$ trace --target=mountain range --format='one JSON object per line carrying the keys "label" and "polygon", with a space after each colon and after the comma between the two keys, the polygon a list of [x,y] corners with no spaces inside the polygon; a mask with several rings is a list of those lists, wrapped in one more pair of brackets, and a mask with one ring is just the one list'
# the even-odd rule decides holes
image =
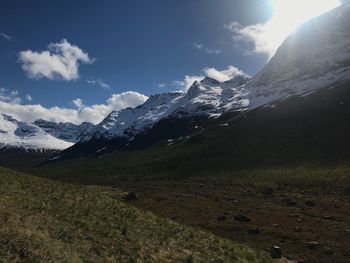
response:
{"label": "mountain range", "polygon": [[350,4],[348,3],[306,23],[286,39],[277,51],[275,55],[257,75],[251,78],[242,75],[225,82],[220,82],[212,78],[207,77],[198,82],[194,82],[187,92],[180,92],[164,93],[150,96],[145,103],[134,108],[129,108],[111,112],[100,124],[83,123],[79,125],[68,123],[57,123],[44,120],[37,120],[30,124],[17,120],[10,116],[0,114],[0,148],[19,148],[41,150],[65,150],[57,158],[64,156],[74,156],[90,154],[101,154],[119,149],[144,147],[163,140],[170,144],[179,139],[188,137],[196,131],[204,129],[208,122],[220,126],[230,125],[225,120],[235,118],[245,118],[247,112],[262,109],[275,109],[277,105],[285,102],[289,104],[295,98],[308,98],[312,96],[316,99],[318,91],[324,93],[324,88],[330,91],[336,86],[343,85],[350,82]]}

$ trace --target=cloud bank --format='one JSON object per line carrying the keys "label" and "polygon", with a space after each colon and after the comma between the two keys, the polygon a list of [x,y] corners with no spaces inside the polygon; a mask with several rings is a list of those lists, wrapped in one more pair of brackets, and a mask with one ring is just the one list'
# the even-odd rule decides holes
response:
{"label": "cloud bank", "polygon": [[43,119],[58,122],[70,122],[78,124],[86,121],[96,124],[103,120],[111,111],[118,110],[129,107],[135,107],[145,102],[148,97],[137,92],[131,91],[118,94],[114,94],[103,104],[97,104],[89,106],[84,105],[83,101],[78,98],[72,101],[74,108],[55,107],[47,108],[39,104],[26,105],[22,104],[20,99],[15,99],[19,97],[16,91],[4,94],[6,92],[0,90],[0,112],[14,117],[21,121],[32,122],[38,119]]}
{"label": "cloud bank", "polygon": [[79,67],[80,63],[85,63],[90,64],[94,62],[94,60],[90,58],[88,54],[78,47],[69,43],[65,38],[61,42],[48,44],[48,50],[40,52],[29,50],[19,52],[19,61],[22,65],[22,68],[29,78],[37,79],[46,78],[53,80],[58,79],[68,81],[79,79]]}

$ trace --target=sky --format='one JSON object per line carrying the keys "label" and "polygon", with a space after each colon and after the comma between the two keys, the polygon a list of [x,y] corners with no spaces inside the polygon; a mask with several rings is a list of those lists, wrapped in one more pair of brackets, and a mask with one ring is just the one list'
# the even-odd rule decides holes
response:
{"label": "sky", "polygon": [[[300,23],[314,16],[339,5],[339,0],[308,0],[313,4],[305,9],[300,9],[300,5],[305,5],[305,1],[297,0],[283,0],[292,6],[280,5],[282,0],[154,0],[143,1],[129,0],[70,1],[66,0],[33,0],[29,1],[13,0],[0,0],[0,113],[10,114],[24,121],[32,121],[38,118],[79,123],[83,121],[100,122],[110,111],[136,106],[146,100],[152,94],[181,90],[185,92],[194,80],[208,76],[224,81],[239,75],[253,76],[267,63],[283,40]],[[287,14],[293,9],[306,11],[297,13],[286,22]]]}

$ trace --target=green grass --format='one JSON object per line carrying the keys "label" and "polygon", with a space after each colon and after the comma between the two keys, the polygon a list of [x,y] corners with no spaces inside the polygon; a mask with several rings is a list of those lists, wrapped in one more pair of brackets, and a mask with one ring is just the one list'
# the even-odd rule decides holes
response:
{"label": "green grass", "polygon": [[281,165],[262,165],[256,166],[252,165],[245,168],[238,166],[225,156],[209,157],[209,150],[205,150],[205,144],[185,148],[182,144],[169,147],[155,147],[144,151],[124,152],[115,153],[98,158],[84,158],[65,161],[29,170],[33,173],[56,180],[79,184],[117,185],[121,181],[172,179],[181,179],[189,177],[226,177],[241,184],[260,186],[271,186],[295,190],[312,190],[324,193],[350,194],[350,166],[345,162],[334,163],[306,162]]}
{"label": "green grass", "polygon": [[341,194],[350,195],[350,167],[346,166],[336,166],[332,167],[307,167],[285,168],[270,168],[249,170],[245,170],[222,172],[216,176],[221,177],[229,178],[239,184],[249,186],[249,185],[262,188],[268,186],[286,190],[309,191],[317,192],[323,194]]}
{"label": "green grass", "polygon": [[101,193],[85,187],[56,182],[0,168],[0,262],[271,262],[267,257],[244,246],[235,244],[198,229],[183,226],[166,219],[159,218],[150,213],[139,210]]}

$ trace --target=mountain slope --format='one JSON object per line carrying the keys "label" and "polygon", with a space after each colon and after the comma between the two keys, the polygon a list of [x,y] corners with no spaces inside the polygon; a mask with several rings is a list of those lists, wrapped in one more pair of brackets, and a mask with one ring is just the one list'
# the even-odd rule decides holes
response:
{"label": "mountain slope", "polygon": [[88,133],[96,126],[91,123],[85,122],[78,125],[71,123],[58,123],[40,119],[35,121],[34,122],[33,124],[39,127],[49,134],[58,139],[73,143],[75,143],[79,141],[83,135],[83,134]]}
{"label": "mountain slope", "polygon": [[17,120],[8,115],[0,114],[0,148],[20,148],[24,149],[45,150],[62,150],[72,146],[72,143],[67,142],[56,138],[48,134],[36,125],[23,122]]}
{"label": "mountain slope", "polygon": [[315,18],[301,26],[298,30],[287,38],[271,60],[255,78],[246,85],[246,88],[249,93],[248,98],[250,102],[250,108],[254,108],[278,100],[284,99],[294,95],[307,95],[320,89],[343,81],[350,80],[350,3],[347,3],[319,17]]}
{"label": "mountain slope", "polygon": [[[170,119],[159,122],[151,131],[138,137],[127,147],[121,147],[119,151],[94,158],[72,159],[45,166],[50,170],[56,167],[64,167],[65,172],[59,174],[60,178],[69,171],[67,179],[74,181],[75,167],[79,166],[84,176],[83,181],[93,179],[94,183],[111,182],[115,176],[147,175],[167,177],[190,176],[230,171],[238,169],[282,166],[315,165],[323,165],[346,164],[350,162],[350,105],[350,82],[343,83],[324,88],[314,93],[304,97],[294,96],[274,104],[274,107],[260,107],[250,111],[237,114],[228,113],[217,119],[202,120],[200,129],[195,128],[199,123],[193,123],[185,121],[181,124],[177,119]],[[62,158],[69,154],[81,154],[82,148],[77,145],[59,154]],[[176,128],[180,125],[181,130],[187,132],[186,136],[176,137]],[[83,150],[87,152],[93,145],[87,144]],[[108,145],[113,146],[114,141],[103,141]],[[152,141],[154,137],[162,139],[158,143]],[[174,135],[172,140],[166,139],[168,134]],[[72,153],[74,149],[78,151]]]}
{"label": "mountain slope", "polygon": [[208,116],[206,117],[220,116],[226,110],[242,103],[239,96],[229,96],[229,94],[238,94],[238,87],[248,80],[246,77],[240,76],[228,82],[222,83],[208,77],[199,82],[195,82],[190,88],[187,93],[168,93],[153,95],[143,104],[133,109],[129,108],[117,112],[113,112],[102,121],[91,133],[86,135],[81,141],[84,142],[94,139],[101,139],[99,138],[111,139],[117,137],[125,137],[132,141],[134,136],[151,128],[154,124],[163,119],[171,117],[182,118],[190,116]]}

